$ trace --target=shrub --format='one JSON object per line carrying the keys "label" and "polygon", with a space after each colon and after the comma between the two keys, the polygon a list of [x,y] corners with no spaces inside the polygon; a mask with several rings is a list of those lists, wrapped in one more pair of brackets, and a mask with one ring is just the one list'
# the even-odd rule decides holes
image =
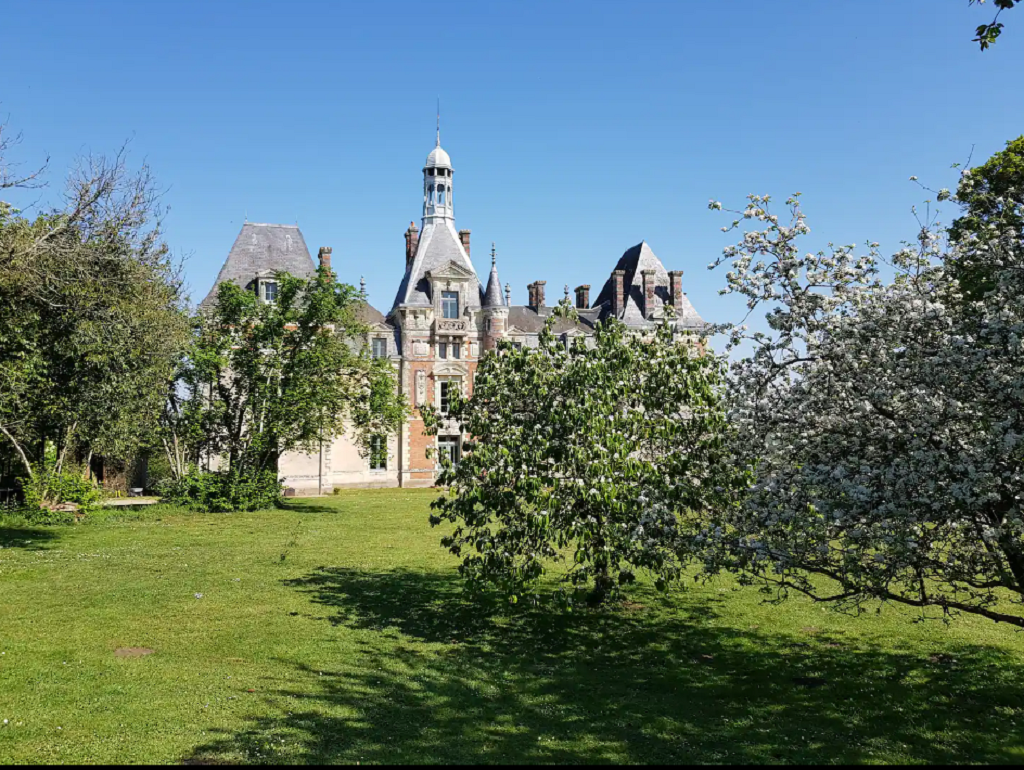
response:
{"label": "shrub", "polygon": [[21,480],[24,497],[23,511],[26,519],[34,522],[54,524],[73,523],[75,516],[75,511],[64,510],[60,507],[70,504],[76,505],[79,513],[87,513],[96,508],[102,494],[94,482],[86,478],[81,468],[71,467],[57,472],[50,470],[36,475],[35,479],[25,479]]}
{"label": "shrub", "polygon": [[226,472],[212,472],[194,471],[175,481],[167,480],[160,484],[160,492],[164,501],[183,506],[193,511],[206,512],[255,511],[277,507],[280,502],[282,490],[276,472],[266,471],[244,474],[232,471]]}

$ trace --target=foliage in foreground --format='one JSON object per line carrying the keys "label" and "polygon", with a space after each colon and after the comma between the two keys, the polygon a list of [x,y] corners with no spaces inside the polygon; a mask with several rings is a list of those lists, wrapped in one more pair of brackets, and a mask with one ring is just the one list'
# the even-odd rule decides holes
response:
{"label": "foliage in foreground", "polygon": [[[681,578],[688,559],[701,548],[701,517],[708,508],[727,508],[742,477],[733,471],[725,439],[725,414],[720,404],[721,360],[702,351],[695,337],[679,337],[666,322],[645,340],[615,321],[599,325],[591,346],[580,336],[569,347],[552,333],[553,315],[541,333],[539,348],[517,350],[506,342],[479,363],[472,398],[455,398],[447,419],[456,420],[471,438],[462,462],[445,468],[438,482],[450,487],[433,505],[432,525],[449,522],[456,527],[441,543],[462,560],[460,572],[473,586],[495,585],[514,603],[524,596],[535,597],[535,588],[551,561],[568,561],[566,600],[589,587],[589,601],[599,604],[643,570],[653,575],[659,589]],[[446,416],[424,412],[435,428]]]}
{"label": "foliage in foreground", "polygon": [[[137,174],[128,172],[123,152],[112,159],[86,159],[70,174],[64,205],[29,218],[0,199],[0,452],[15,461],[39,505],[49,505],[59,501],[64,470],[79,459],[87,462],[94,453],[127,460],[145,446],[157,424],[167,382],[187,334],[179,274],[161,237],[155,186],[145,167]],[[36,174],[19,178],[9,174],[11,140],[0,125],[0,191],[39,186]]]}
{"label": "foliage in foreground", "polygon": [[164,502],[201,512],[247,512],[275,508],[281,503],[282,487],[275,470],[245,473],[237,471],[204,472],[194,468],[179,478],[165,480],[158,488]]}
{"label": "foliage in foreground", "polygon": [[[883,260],[874,243],[865,256],[854,255],[854,246],[832,246],[828,252],[802,253],[798,240],[809,231],[796,197],[788,199],[789,218],[774,215],[768,196],[751,196],[741,218],[762,223],[764,229],[748,232],[711,267],[729,262],[728,290],[746,297],[749,308],[768,307],[768,332],[747,333],[744,326],[730,329],[733,346],[745,340],[755,351],[733,365],[731,383],[731,418],[737,429],[736,453],[756,472],[755,483],[743,507],[715,520],[719,565],[748,570],[774,590],[794,590],[853,609],[872,599],[965,612],[1024,627],[1024,252],[1019,227],[989,233],[985,238],[963,239],[947,252],[937,231],[923,228],[917,247],[907,246],[888,260],[896,274],[890,281],[882,279]],[[965,264],[984,265],[985,291],[967,294],[957,279]],[[815,574],[833,579],[831,586],[814,579]]]}

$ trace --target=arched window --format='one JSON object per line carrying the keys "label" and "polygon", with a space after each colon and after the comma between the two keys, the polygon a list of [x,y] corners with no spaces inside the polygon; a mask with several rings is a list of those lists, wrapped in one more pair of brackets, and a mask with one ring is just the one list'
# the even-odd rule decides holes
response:
{"label": "arched window", "polygon": [[428,199],[429,203],[433,204],[435,199],[435,188],[433,184],[430,184],[428,188]]}
{"label": "arched window", "polygon": [[445,185],[441,184],[442,185],[438,185],[438,199],[439,205],[443,206],[447,204],[445,204]]}

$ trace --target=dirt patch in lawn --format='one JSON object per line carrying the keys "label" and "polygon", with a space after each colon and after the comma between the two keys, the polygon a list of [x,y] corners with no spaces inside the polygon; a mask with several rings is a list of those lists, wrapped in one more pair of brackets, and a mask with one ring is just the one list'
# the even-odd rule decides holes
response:
{"label": "dirt patch in lawn", "polygon": [[124,658],[137,658],[153,654],[156,650],[142,647],[123,647],[114,650],[115,657]]}

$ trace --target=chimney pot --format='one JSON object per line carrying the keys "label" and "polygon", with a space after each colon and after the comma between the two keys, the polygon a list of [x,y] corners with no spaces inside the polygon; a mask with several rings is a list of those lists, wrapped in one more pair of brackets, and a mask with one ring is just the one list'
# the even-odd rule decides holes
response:
{"label": "chimney pot", "polygon": [[318,259],[320,266],[330,273],[331,269],[331,263],[332,247],[320,247],[318,254]]}
{"label": "chimney pot", "polygon": [[683,271],[677,270],[675,271],[669,271],[669,290],[670,300],[673,305],[678,308],[682,303],[683,292],[682,291],[682,281]]}
{"label": "chimney pot", "polygon": [[418,247],[419,231],[414,222],[410,222],[410,225],[405,234],[406,248],[406,269],[410,266],[415,256]]}
{"label": "chimney pot", "polygon": [[624,290],[625,292],[624,284],[625,270],[618,269],[612,272],[613,291],[612,296],[612,314],[616,317],[620,316],[624,309],[625,299]]}
{"label": "chimney pot", "polygon": [[589,285],[581,285],[575,288],[576,304],[577,309],[584,309],[589,308],[589,293],[591,286]]}
{"label": "chimney pot", "polygon": [[465,250],[467,257],[471,256],[470,255],[470,237],[471,231],[467,229],[458,231],[459,238]]}
{"label": "chimney pot", "polygon": [[654,314],[655,305],[656,271],[652,269],[641,270],[644,304],[643,313],[645,318],[649,318]]}

